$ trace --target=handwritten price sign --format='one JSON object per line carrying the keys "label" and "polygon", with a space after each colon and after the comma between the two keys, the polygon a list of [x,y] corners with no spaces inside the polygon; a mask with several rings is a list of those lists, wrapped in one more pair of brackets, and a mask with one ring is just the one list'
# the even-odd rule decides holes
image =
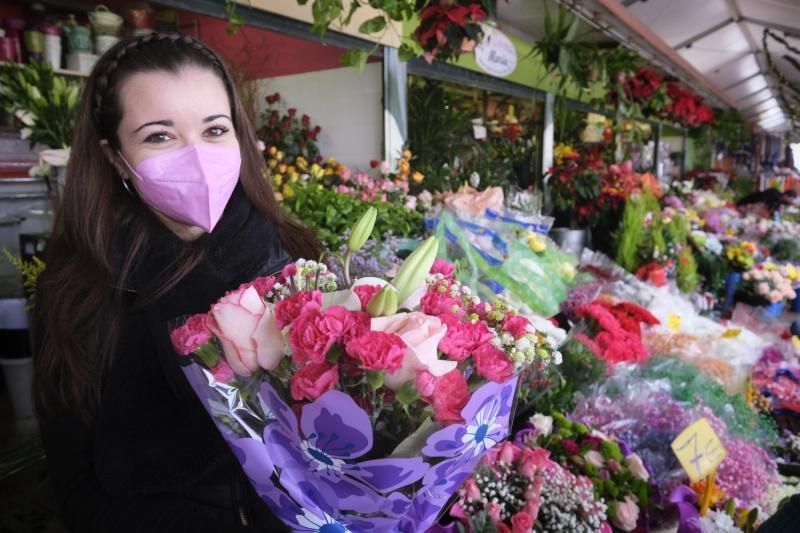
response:
{"label": "handwritten price sign", "polygon": [[672,442],[671,446],[678,459],[692,482],[697,482],[705,478],[715,470],[728,454],[726,450],[707,419],[701,418],[688,427]]}

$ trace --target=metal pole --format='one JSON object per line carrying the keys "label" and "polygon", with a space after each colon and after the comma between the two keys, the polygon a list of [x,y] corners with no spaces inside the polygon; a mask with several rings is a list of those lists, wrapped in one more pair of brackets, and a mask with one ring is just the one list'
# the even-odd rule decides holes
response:
{"label": "metal pole", "polygon": [[390,47],[385,47],[383,60],[384,108],[384,158],[393,168],[407,143],[408,133],[407,64],[399,60],[398,50]]}

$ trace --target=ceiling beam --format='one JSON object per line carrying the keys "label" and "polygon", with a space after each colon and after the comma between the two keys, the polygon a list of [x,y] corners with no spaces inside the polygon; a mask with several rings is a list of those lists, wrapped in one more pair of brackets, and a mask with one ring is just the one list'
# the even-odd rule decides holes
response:
{"label": "ceiling beam", "polygon": [[780,31],[786,34],[787,36],[791,36],[795,38],[800,38],[800,31],[795,26],[795,28],[777,23],[762,20],[744,16],[741,19],[742,21],[763,26]]}
{"label": "ceiling beam", "polygon": [[776,112],[783,114],[780,106],[776,103],[774,106],[753,114],[748,115],[754,120],[762,120],[767,117]]}
{"label": "ceiling beam", "polygon": [[737,22],[733,19],[729,18],[720,23],[708,28],[705,30],[677,44],[673,47],[676,51],[686,47],[691,47],[693,43],[714,33],[719,30],[728,26],[731,24]]}
{"label": "ceiling beam", "polygon": [[731,85],[727,86],[722,90],[726,92],[755,78],[759,76],[765,76],[766,72],[758,71],[758,72],[739,80]]}
{"label": "ceiling beam", "polygon": [[741,102],[758,94],[759,94],[764,91],[772,88],[772,86],[769,82],[769,80],[768,79],[768,84],[767,86],[763,88],[753,92],[743,97],[738,99],[737,102]]}
{"label": "ceiling beam", "polygon": [[[744,25],[744,18],[738,6],[737,0],[727,0],[727,3],[731,12],[732,17],[740,22],[740,27],[749,45],[752,50],[761,50],[761,46],[753,36],[745,23]],[[760,54],[756,54],[756,60],[761,71],[765,72],[769,72],[769,68],[764,57]],[[776,99],[781,109],[785,112],[779,100]]]}
{"label": "ceiling beam", "polygon": [[759,53],[751,50],[747,51],[742,53],[727,61],[721,65],[714,68],[712,72],[715,73],[725,69],[731,65],[736,63],[746,58],[751,55]]}
{"label": "ceiling beam", "polygon": [[741,112],[744,113],[751,109],[756,107],[769,101],[775,99],[774,95],[770,94],[770,96],[756,103],[740,109]]}

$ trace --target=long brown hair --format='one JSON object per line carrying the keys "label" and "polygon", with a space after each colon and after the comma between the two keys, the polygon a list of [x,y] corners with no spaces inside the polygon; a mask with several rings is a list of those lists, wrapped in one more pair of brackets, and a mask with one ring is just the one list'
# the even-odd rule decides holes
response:
{"label": "long brown hair", "polygon": [[[112,148],[120,149],[117,131],[122,115],[118,92],[125,80],[136,73],[159,70],[174,73],[187,66],[197,66],[215,72],[224,83],[231,104],[234,127],[239,140],[242,158],[240,181],[249,200],[264,217],[277,225],[282,244],[293,257],[317,257],[321,248],[309,230],[288,218],[281,209],[265,176],[266,168],[247,114],[233,84],[231,75],[218,55],[199,41],[179,34],[154,33],[121,41],[100,58],[87,81],[79,108],[67,171],[67,181],[50,240],[37,305],[46,334],[35,362],[34,393],[38,414],[44,417],[67,408],[89,423],[93,418],[101,395],[103,374],[116,347],[124,320],[127,277],[160,223],[141,201],[127,192],[117,171],[100,148],[100,140],[108,140]],[[163,265],[172,273],[156,293],[162,294],[174,286],[203,260],[205,250],[188,242],[177,265]],[[120,250],[119,237],[121,230],[131,237]]]}

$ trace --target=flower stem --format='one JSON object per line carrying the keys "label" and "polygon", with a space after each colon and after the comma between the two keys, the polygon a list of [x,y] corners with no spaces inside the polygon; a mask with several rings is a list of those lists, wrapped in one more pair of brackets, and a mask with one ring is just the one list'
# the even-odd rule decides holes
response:
{"label": "flower stem", "polygon": [[343,264],[344,276],[345,286],[349,289],[352,285],[350,274],[350,263],[352,258],[353,252],[348,250],[344,258]]}

